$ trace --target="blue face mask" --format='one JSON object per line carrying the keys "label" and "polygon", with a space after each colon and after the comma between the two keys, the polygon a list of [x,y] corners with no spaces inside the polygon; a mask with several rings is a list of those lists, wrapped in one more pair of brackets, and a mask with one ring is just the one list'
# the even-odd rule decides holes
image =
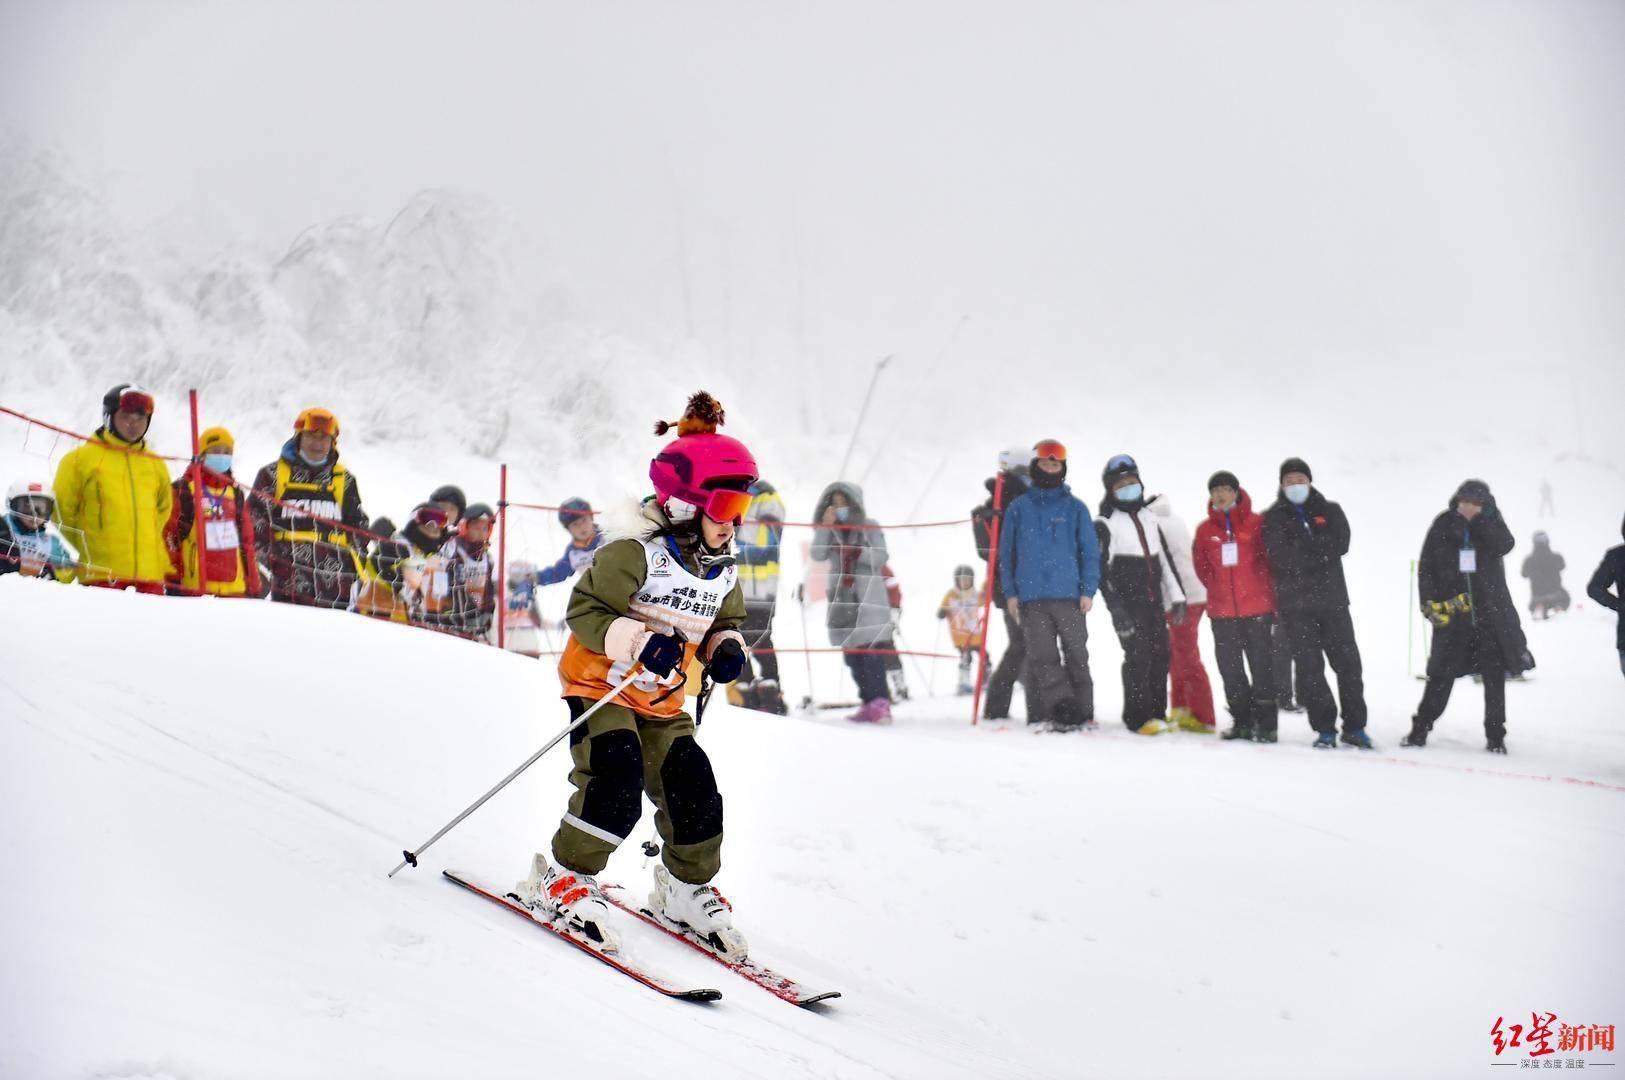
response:
{"label": "blue face mask", "polygon": [[203,454],[203,463],[206,468],[218,474],[225,474],[231,470],[233,462],[233,455],[220,453]]}
{"label": "blue face mask", "polygon": [[1132,503],[1137,501],[1143,496],[1143,486],[1137,483],[1128,485],[1116,490],[1114,498],[1123,503]]}
{"label": "blue face mask", "polygon": [[1300,506],[1306,503],[1310,493],[1311,487],[1307,484],[1294,484],[1283,487],[1283,493],[1292,504]]}
{"label": "blue face mask", "polygon": [[850,507],[844,506],[834,508],[835,519],[839,523],[846,523],[850,516]]}

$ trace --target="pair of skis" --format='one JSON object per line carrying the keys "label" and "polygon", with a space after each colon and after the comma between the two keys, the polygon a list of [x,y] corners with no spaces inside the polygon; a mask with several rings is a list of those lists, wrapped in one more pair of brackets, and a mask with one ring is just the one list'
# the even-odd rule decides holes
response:
{"label": "pair of skis", "polygon": [[[685,1001],[708,1002],[720,1000],[722,995],[718,989],[682,987],[645,968],[605,951],[594,942],[569,932],[561,925],[540,917],[510,892],[497,892],[458,872],[443,869],[443,876],[456,885],[507,909],[592,956],[637,982],[667,997]],[[808,1006],[841,996],[839,991],[812,991],[750,959],[736,959],[725,956],[685,926],[678,926],[632,900],[629,893],[619,886],[606,884],[603,888],[607,900],[637,919],[683,942],[783,1000],[799,1006]]]}

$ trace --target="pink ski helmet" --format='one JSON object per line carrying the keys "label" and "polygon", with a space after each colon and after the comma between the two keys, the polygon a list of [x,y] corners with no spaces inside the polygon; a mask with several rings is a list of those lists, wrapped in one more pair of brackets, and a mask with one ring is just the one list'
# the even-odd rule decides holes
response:
{"label": "pink ski helmet", "polygon": [[736,439],[715,432],[725,418],[721,405],[704,390],[690,397],[683,419],[674,425],[661,420],[656,426],[657,436],[676,428],[680,436],[668,445],[651,461],[650,476],[660,505],[673,522],[686,522],[702,511],[715,521],[741,523],[750,502],[747,488],[758,479],[757,465],[749,449]]}

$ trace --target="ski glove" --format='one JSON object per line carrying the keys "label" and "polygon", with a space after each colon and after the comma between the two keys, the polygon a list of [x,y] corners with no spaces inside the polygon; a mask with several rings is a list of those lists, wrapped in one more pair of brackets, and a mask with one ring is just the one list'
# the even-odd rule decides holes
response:
{"label": "ski glove", "polygon": [[640,653],[639,660],[645,669],[659,677],[664,677],[670,674],[683,658],[684,648],[682,641],[675,637],[652,632]]}
{"label": "ski glove", "polygon": [[720,683],[732,683],[744,672],[745,656],[739,642],[730,638],[720,643],[713,652],[707,667],[713,681]]}
{"label": "ski glove", "polygon": [[1170,620],[1173,626],[1182,626],[1185,622],[1187,615],[1187,603],[1182,601],[1174,603],[1170,610]]}

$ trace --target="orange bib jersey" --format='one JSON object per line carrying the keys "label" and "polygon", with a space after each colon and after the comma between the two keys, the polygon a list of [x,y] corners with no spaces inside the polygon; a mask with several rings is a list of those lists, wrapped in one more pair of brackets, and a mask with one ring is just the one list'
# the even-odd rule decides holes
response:
{"label": "orange bib jersey", "polygon": [[[668,720],[682,713],[685,701],[684,678],[701,644],[739,582],[738,569],[731,564],[709,579],[691,573],[663,535],[634,542],[641,547],[644,561],[642,582],[631,596],[623,615],[661,634],[679,634],[686,642],[682,664],[664,679],[642,670],[629,688],[621,693],[619,701],[641,716]],[[628,659],[614,659],[583,644],[576,633],[571,633],[558,668],[565,697],[604,698],[626,677],[634,662]],[[610,572],[623,554],[617,543],[601,549],[594,567],[576,588],[581,590],[596,572]]]}
{"label": "orange bib jersey", "polygon": [[941,608],[946,614],[951,639],[957,649],[975,648],[981,645],[982,631],[982,593],[975,588],[964,590],[955,588],[948,591],[942,600]]}

